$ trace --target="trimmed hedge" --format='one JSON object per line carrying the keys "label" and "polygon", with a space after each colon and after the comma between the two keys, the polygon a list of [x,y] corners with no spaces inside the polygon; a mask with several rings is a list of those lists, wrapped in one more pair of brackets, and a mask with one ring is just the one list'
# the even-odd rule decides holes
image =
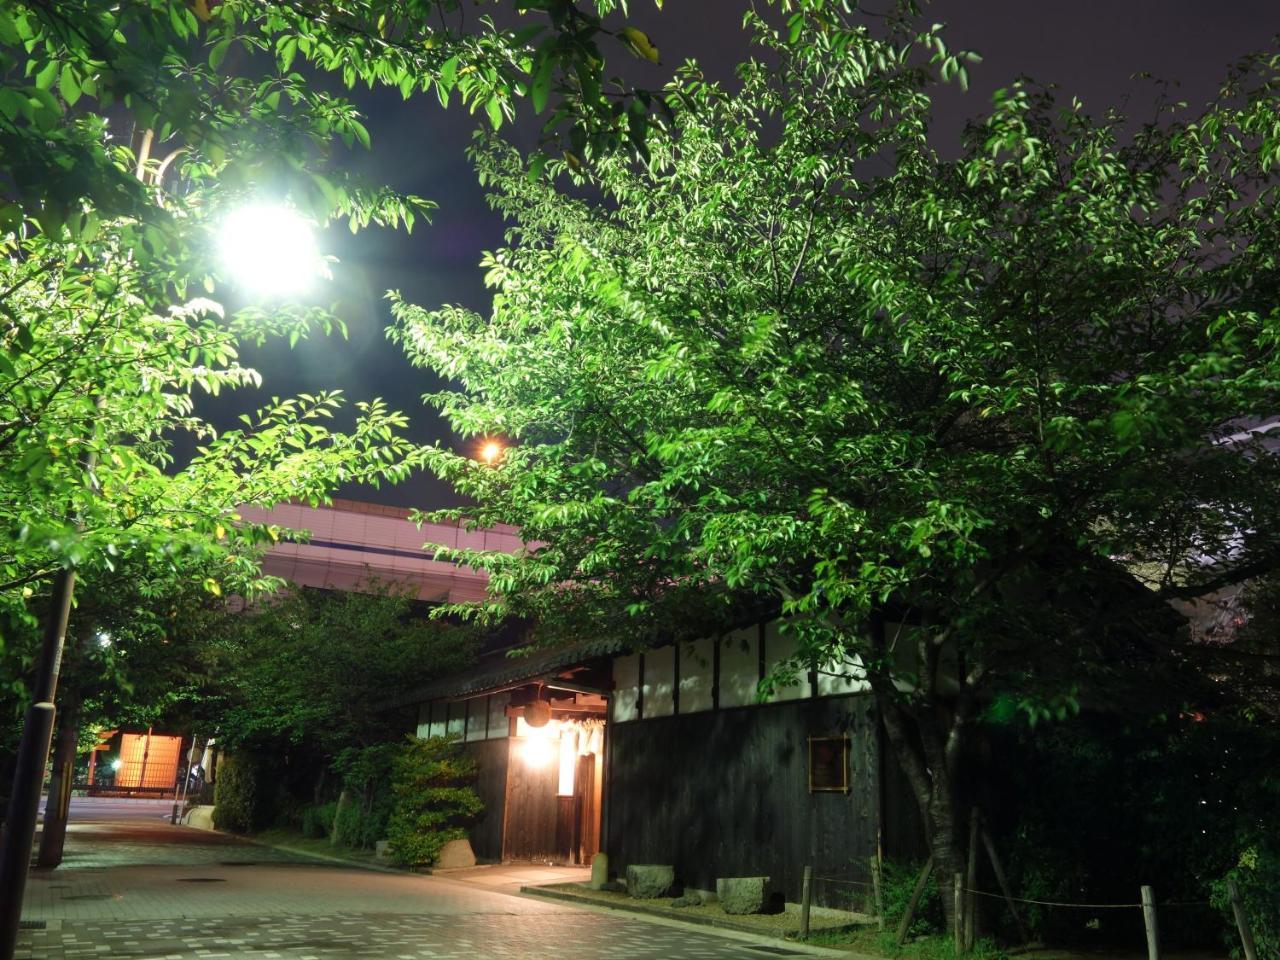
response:
{"label": "trimmed hedge", "polygon": [[260,801],[257,764],[250,758],[240,755],[227,755],[218,764],[212,817],[215,828],[238,833],[251,833],[260,826]]}
{"label": "trimmed hedge", "polygon": [[395,759],[392,787],[393,805],[387,830],[392,856],[399,863],[412,866],[434,864],[445,842],[468,837],[468,827],[484,809],[472,785],[476,777],[476,762],[463,754],[457,741],[438,737],[425,739],[410,737],[409,744]]}

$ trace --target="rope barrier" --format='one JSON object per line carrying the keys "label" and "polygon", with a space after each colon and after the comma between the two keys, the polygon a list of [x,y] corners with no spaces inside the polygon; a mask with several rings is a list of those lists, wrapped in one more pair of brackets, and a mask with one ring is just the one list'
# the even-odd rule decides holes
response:
{"label": "rope barrier", "polygon": [[[977,895],[1005,901],[1043,906],[1088,909],[1141,909],[1143,905],[1139,903],[1078,903],[1040,900],[1016,897],[1006,898],[1003,894],[962,888],[962,893]],[[873,884],[868,882],[829,877],[813,877],[814,880],[845,885],[872,888]],[[1167,901],[1156,905],[1161,907],[1210,906],[1210,901]]]}

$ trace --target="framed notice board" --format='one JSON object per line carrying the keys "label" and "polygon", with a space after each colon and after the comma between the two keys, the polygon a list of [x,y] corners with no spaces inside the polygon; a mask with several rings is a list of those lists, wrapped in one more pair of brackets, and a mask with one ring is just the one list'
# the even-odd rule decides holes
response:
{"label": "framed notice board", "polygon": [[809,758],[809,792],[849,792],[848,758],[849,754],[849,739],[846,735],[835,737],[812,737],[808,738]]}

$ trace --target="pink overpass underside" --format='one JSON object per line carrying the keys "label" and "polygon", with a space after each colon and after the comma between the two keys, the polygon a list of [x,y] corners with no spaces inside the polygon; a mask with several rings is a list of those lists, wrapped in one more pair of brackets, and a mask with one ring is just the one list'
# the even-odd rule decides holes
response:
{"label": "pink overpass underside", "polygon": [[269,510],[245,506],[239,512],[248,521],[276,524],[282,528],[309,531],[308,543],[281,543],[272,547],[264,561],[264,572],[302,586],[351,590],[370,578],[410,586],[420,600],[456,602],[483,599],[488,576],[468,567],[434,559],[424,544],[433,543],[453,547],[514,552],[523,546],[516,528],[504,526],[469,532],[453,524],[413,524],[406,509],[336,499],[331,506],[315,508],[297,504],[281,504]]}

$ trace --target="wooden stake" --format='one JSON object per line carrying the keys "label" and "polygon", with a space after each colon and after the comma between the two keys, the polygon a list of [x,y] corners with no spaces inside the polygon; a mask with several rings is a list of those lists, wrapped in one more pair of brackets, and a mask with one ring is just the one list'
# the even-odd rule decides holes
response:
{"label": "wooden stake", "polygon": [[1257,960],[1257,953],[1251,930],[1236,881],[1232,879],[1227,879],[1227,887],[1230,901],[1246,960]]}
{"label": "wooden stake", "polygon": [[876,915],[878,928],[883,931],[885,927],[885,922],[880,862],[878,856],[873,856],[870,860],[870,869],[872,881],[874,907]]}
{"label": "wooden stake", "polygon": [[979,839],[980,810],[975,806],[971,809],[967,869],[967,890],[970,891],[966,897],[965,904],[964,943],[965,953],[973,949],[976,937],[976,905],[977,897],[973,893],[977,888],[977,850]]}
{"label": "wooden stake", "polygon": [[934,860],[932,855],[929,856],[918,877],[914,889],[898,928],[896,942],[900,945],[904,943],[929,877],[933,869]]}
{"label": "wooden stake", "polygon": [[1141,889],[1141,899],[1148,949],[1148,960],[1160,960],[1160,956],[1157,917],[1153,887],[1144,885]]}
{"label": "wooden stake", "polygon": [[953,874],[954,896],[953,923],[953,936],[955,952],[959,956],[964,952],[965,915],[964,873],[957,872]]}
{"label": "wooden stake", "polygon": [[1030,942],[1030,936],[1020,916],[1000,860],[990,834],[986,829],[981,828],[981,837],[1000,888],[1005,899],[1018,931],[1020,939],[1023,944]]}
{"label": "wooden stake", "polygon": [[800,936],[802,940],[808,938],[810,930],[810,910],[811,906],[812,866],[806,865],[803,872],[801,905],[800,922]]}

